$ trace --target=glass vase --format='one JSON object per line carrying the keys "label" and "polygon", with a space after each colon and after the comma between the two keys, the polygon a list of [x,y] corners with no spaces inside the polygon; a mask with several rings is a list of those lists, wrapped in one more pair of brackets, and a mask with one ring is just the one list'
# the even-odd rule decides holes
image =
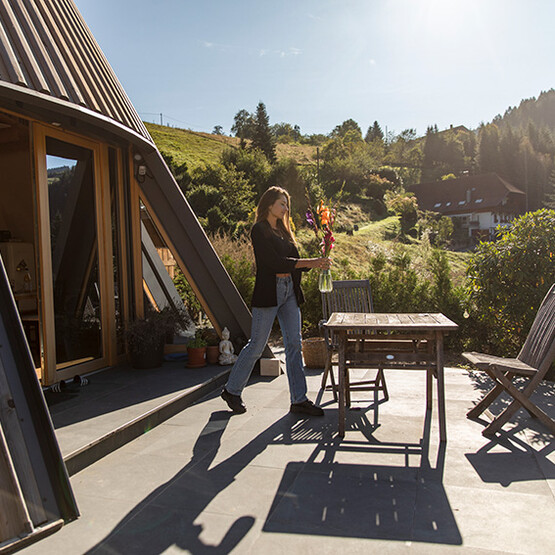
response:
{"label": "glass vase", "polygon": [[322,270],[319,276],[319,282],[318,286],[320,292],[331,292],[333,289],[333,283],[330,269],[326,269]]}

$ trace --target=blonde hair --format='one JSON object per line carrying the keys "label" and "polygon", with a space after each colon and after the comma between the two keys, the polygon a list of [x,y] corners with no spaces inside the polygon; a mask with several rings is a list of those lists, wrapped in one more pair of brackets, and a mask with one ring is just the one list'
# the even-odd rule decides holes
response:
{"label": "blonde hair", "polygon": [[296,244],[294,235],[290,225],[291,200],[288,191],[278,186],[272,186],[265,191],[259,200],[256,211],[255,222],[257,223],[267,219],[271,207],[280,197],[284,196],[287,201],[287,212],[283,219],[277,219],[277,226],[282,235],[286,236],[292,243]]}

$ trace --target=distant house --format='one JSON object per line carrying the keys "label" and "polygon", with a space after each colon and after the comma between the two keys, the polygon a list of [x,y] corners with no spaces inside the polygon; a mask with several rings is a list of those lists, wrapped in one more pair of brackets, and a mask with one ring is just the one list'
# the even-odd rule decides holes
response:
{"label": "distant house", "polygon": [[438,134],[442,134],[451,131],[458,133],[459,132],[463,132],[470,133],[469,129],[463,125],[454,126],[451,124],[449,128],[438,132]]}
{"label": "distant house", "polygon": [[469,238],[478,239],[484,239],[493,238],[497,226],[507,226],[515,217],[524,213],[526,209],[526,194],[495,173],[485,174],[417,184],[410,186],[409,190],[415,193],[419,208],[423,210],[436,212],[451,218],[456,226],[467,232]]}

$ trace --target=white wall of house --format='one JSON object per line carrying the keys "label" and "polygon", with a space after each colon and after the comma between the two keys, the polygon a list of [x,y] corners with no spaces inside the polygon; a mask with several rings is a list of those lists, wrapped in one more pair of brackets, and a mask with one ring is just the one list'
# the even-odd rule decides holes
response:
{"label": "white wall of house", "polygon": [[514,215],[497,214],[490,211],[485,212],[474,212],[462,213],[450,216],[453,220],[458,219],[461,223],[463,228],[468,229],[468,235],[470,238],[475,230],[488,230],[491,236],[495,235],[495,231],[499,226],[506,227],[510,225],[514,219]]}
{"label": "white wall of house", "polygon": [[494,220],[494,214],[491,212],[479,212],[481,213],[476,213],[472,219],[478,222],[477,229],[486,230],[490,230],[495,227]]}

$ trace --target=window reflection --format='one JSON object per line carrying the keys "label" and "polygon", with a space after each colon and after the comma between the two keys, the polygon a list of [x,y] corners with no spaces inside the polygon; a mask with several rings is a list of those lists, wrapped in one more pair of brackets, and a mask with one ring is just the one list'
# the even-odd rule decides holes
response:
{"label": "window reflection", "polygon": [[98,252],[93,159],[93,151],[51,138],[46,139],[49,210],[56,341],[56,361],[64,367],[70,364],[101,357],[102,353],[100,288],[99,283]]}

